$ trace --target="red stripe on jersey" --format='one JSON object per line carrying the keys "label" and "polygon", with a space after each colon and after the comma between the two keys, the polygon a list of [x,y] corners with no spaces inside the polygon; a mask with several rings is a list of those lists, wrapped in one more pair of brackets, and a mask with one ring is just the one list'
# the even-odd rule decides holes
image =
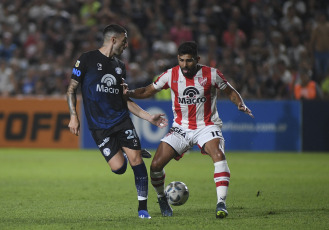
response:
{"label": "red stripe on jersey", "polygon": [[214,178],[223,177],[230,177],[230,173],[228,172],[222,172],[220,173],[214,173]]}
{"label": "red stripe on jersey", "polygon": [[204,96],[206,97],[206,101],[204,104],[204,121],[206,126],[215,124],[211,121],[211,113],[212,115],[211,106],[211,102],[212,104],[211,97],[211,84],[212,86],[211,77],[211,68],[209,67],[203,66],[202,69],[202,76],[207,78],[207,83],[204,87]]}
{"label": "red stripe on jersey", "polygon": [[220,182],[216,182],[216,187],[223,186],[229,187],[227,186],[229,186],[229,182],[227,181],[218,181]]}
{"label": "red stripe on jersey", "polygon": [[[224,82],[226,83],[227,81],[222,73],[218,70],[216,70],[217,75],[221,77]],[[215,87],[218,88],[220,87],[216,84],[218,83],[215,83]]]}
{"label": "red stripe on jersey", "polygon": [[182,124],[181,122],[182,118],[182,114],[180,105],[178,101],[179,94],[178,91],[178,84],[179,70],[179,66],[175,66],[177,67],[172,68],[171,88],[174,93],[175,96],[174,103],[175,112],[177,117],[176,116],[175,122],[180,125]]}
{"label": "red stripe on jersey", "polygon": [[[196,105],[194,104],[190,104],[192,105],[188,105],[188,128],[191,129],[195,129],[197,128],[196,117]],[[186,78],[186,87],[193,86],[195,86],[194,79],[195,78],[189,79],[191,78]],[[196,96],[198,96],[197,94]]]}
{"label": "red stripe on jersey", "polygon": [[[163,75],[167,73],[168,70],[164,72],[154,81],[155,86],[157,83]],[[163,89],[168,89],[169,87],[170,86],[166,83],[162,88]]]}
{"label": "red stripe on jersey", "polygon": [[222,73],[218,70],[216,70],[217,74],[222,78],[224,82],[228,82],[227,81]]}

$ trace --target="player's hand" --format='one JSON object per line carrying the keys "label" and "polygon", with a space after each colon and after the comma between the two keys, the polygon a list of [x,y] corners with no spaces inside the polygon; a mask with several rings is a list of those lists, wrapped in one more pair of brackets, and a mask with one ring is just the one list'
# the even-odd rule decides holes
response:
{"label": "player's hand", "polygon": [[254,117],[251,111],[245,104],[241,103],[239,103],[238,108],[239,110],[247,114],[251,117],[254,118]]}
{"label": "player's hand", "polygon": [[126,95],[128,90],[129,90],[128,85],[129,84],[125,83],[125,79],[123,78],[122,77],[122,82],[121,86],[123,87],[123,95]]}
{"label": "player's hand", "polygon": [[80,128],[80,123],[78,117],[75,115],[71,115],[70,121],[68,126],[69,128],[71,133],[77,135],[75,136],[79,136]]}
{"label": "player's hand", "polygon": [[164,119],[165,114],[153,114],[155,115],[151,115],[151,118],[149,122],[156,126],[160,128],[163,128],[167,126],[168,125],[168,121],[165,117]]}

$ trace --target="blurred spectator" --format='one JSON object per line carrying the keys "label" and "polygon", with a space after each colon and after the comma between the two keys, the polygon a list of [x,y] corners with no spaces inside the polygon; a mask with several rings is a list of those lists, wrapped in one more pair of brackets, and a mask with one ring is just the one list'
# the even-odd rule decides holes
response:
{"label": "blurred spectator", "polygon": [[261,97],[261,90],[259,85],[255,76],[250,76],[245,83],[242,88],[241,95],[243,98],[250,99],[260,99]]}
{"label": "blurred spectator", "polygon": [[107,22],[115,20],[116,16],[117,16],[115,12],[112,9],[112,5],[113,1],[111,0],[103,0],[102,3],[102,5],[97,15],[97,16],[99,23],[104,24],[109,23]]}
{"label": "blurred spectator", "polygon": [[97,14],[101,7],[101,3],[99,1],[91,0],[85,0],[80,9],[80,15],[83,24],[89,27],[97,24]]}
{"label": "blurred spectator", "polygon": [[231,50],[241,49],[246,42],[246,36],[244,32],[242,30],[238,28],[237,22],[233,21],[230,21],[228,27],[228,29],[224,32],[222,40],[224,45],[227,47],[233,49]]}
{"label": "blurred spectator", "polygon": [[15,86],[14,74],[12,68],[9,67],[5,61],[0,59],[0,95],[3,96],[9,96],[14,94]]}
{"label": "blurred spectator", "polygon": [[35,93],[35,87],[36,83],[38,80],[38,74],[36,68],[29,68],[27,71],[27,75],[20,81],[22,81],[21,83],[22,93],[25,95],[31,95]]}
{"label": "blurred spectator", "polygon": [[[100,43],[98,38],[99,34],[98,35],[99,31],[98,28],[95,24],[94,26],[90,26],[89,31],[90,32],[85,35],[85,40],[80,43],[81,49],[85,52],[91,50],[97,49],[99,47],[99,43]],[[63,49],[65,46],[66,45],[70,45],[67,43],[62,43]],[[64,48],[63,52],[65,50]]]}
{"label": "blurred spectator", "polygon": [[176,44],[178,47],[182,42],[186,41],[190,41],[193,40],[192,33],[191,29],[186,25],[182,24],[184,19],[182,15],[177,14],[175,17],[173,26],[170,28],[170,32],[171,40],[173,40]]}
{"label": "blurred spectator", "polygon": [[297,33],[293,31],[292,31],[288,33],[289,44],[287,48],[287,54],[290,61],[292,65],[296,65],[300,62],[302,54],[306,52],[306,48],[300,41],[300,39]]}
{"label": "blurred spectator", "polygon": [[177,51],[177,47],[176,43],[171,40],[170,39],[170,34],[166,32],[165,31],[162,35],[161,39],[157,40],[153,43],[152,50],[155,52],[160,52],[165,55],[165,57],[169,58],[173,56],[176,56]]}
{"label": "blurred spectator", "polygon": [[[200,25],[205,23],[212,34],[218,38],[222,38],[222,34],[226,27],[227,23],[228,17],[225,16],[224,10],[222,6],[223,2],[222,1],[210,0],[206,1],[206,2],[204,7],[200,7],[200,1],[194,1],[194,4],[191,4],[191,7],[196,7],[194,8],[190,9],[194,11],[189,14],[190,21],[191,20],[193,20],[196,28],[194,32],[194,39],[198,40],[197,37],[203,34],[199,32]],[[198,16],[199,18],[196,17]]]}
{"label": "blurred spectator", "polygon": [[319,82],[327,75],[329,74],[329,44],[328,40],[329,36],[329,23],[327,19],[325,14],[322,11],[317,17],[317,25],[313,28],[310,44],[314,57],[314,61],[316,74],[317,75],[316,80]]}
{"label": "blurred spectator", "polygon": [[142,47],[143,38],[141,33],[137,26],[134,23],[130,22],[129,22],[126,27],[128,31],[129,35],[129,41],[128,41],[131,58],[136,58],[134,57],[138,56],[141,51]]}
{"label": "blurred spectator", "polygon": [[290,95],[292,95],[294,84],[293,78],[291,73],[286,64],[284,60],[279,60],[276,65],[275,68],[277,71],[281,79],[285,85],[286,86],[286,90],[288,95],[287,95],[290,99]]}
{"label": "blurred spectator", "polygon": [[261,64],[263,62],[268,58],[269,54],[268,49],[268,45],[265,39],[264,35],[265,34],[261,31],[258,30],[254,32],[254,37],[250,42],[250,44],[247,50],[247,54],[246,55],[248,60],[252,62],[255,65]]}
{"label": "blurred spectator", "polygon": [[128,13],[129,17],[130,17],[132,22],[134,22],[134,23],[140,31],[141,31],[146,27],[149,22],[150,17],[152,17],[149,15],[153,13],[151,12],[150,11],[150,3],[146,2],[148,1],[138,0],[133,0],[135,1],[130,1],[131,3],[131,7],[129,12]]}
{"label": "blurred spectator", "polygon": [[292,6],[289,6],[287,9],[287,14],[284,15],[280,22],[280,26],[284,32],[288,32],[292,30],[299,32],[301,32],[303,28],[302,20],[298,16],[296,13],[296,9]]}
{"label": "blurred spectator", "polygon": [[299,100],[302,99],[310,100],[320,98],[322,98],[322,94],[317,83],[315,81],[311,80],[310,72],[306,70],[305,70],[300,73],[300,83],[298,83],[295,85],[294,92],[295,98]]}
{"label": "blurred spectator", "polygon": [[284,43],[283,35],[281,32],[274,30],[276,31],[272,31],[270,37],[270,41],[271,41],[268,48],[269,52],[269,56],[268,61],[271,66],[274,66],[277,61],[279,60],[283,60],[287,63],[285,64],[290,64],[288,56],[286,54],[286,46]]}
{"label": "blurred spectator", "polygon": [[[175,0],[162,1],[158,0],[151,1],[133,0],[88,0],[68,1],[49,0],[19,1],[1,0],[0,5],[0,61],[5,60],[13,73],[14,92],[8,95],[29,94],[64,95],[73,63],[79,53],[99,47],[103,26],[111,22],[121,24],[129,30],[129,49],[125,50],[121,57],[124,62],[137,64],[140,71],[145,72],[139,84],[143,81],[150,82],[154,76],[161,74],[164,66],[168,68],[177,65],[176,48],[182,41],[195,40],[199,44],[201,63],[218,68],[225,74],[236,87],[252,97],[259,98],[294,98],[293,93],[294,85],[300,82],[300,71],[306,69],[313,69],[311,79],[325,86],[325,78],[328,74],[329,46],[327,40],[329,36],[328,13],[329,6],[325,0],[316,1],[290,0],[285,1],[267,0],[252,1],[248,0],[232,1],[202,0],[179,1]],[[279,77],[286,89],[281,91]],[[132,76],[136,73],[132,64]],[[284,61],[285,66],[277,64]],[[259,88],[261,93],[257,93]]]}
{"label": "blurred spectator", "polygon": [[276,70],[274,70],[274,71],[270,77],[262,83],[261,88],[261,92],[262,96],[266,99],[286,99],[287,97],[287,88],[285,84],[281,78],[280,73]]}
{"label": "blurred spectator", "polygon": [[0,59],[3,59],[7,61],[11,61],[9,60],[13,57],[14,51],[15,51],[17,47],[15,43],[13,42],[12,33],[10,32],[4,32],[3,35],[2,41],[0,44]]}
{"label": "blurred spectator", "polygon": [[282,11],[285,16],[288,12],[288,10],[290,7],[294,8],[298,15],[304,15],[306,12],[306,5],[304,1],[296,0],[288,0],[283,3]]}
{"label": "blurred spectator", "polygon": [[152,82],[152,79],[150,79],[147,73],[140,68],[139,64],[135,63],[130,63],[127,69],[127,77],[126,81],[131,89],[134,89],[146,86]]}
{"label": "blurred spectator", "polygon": [[216,68],[219,57],[218,59],[219,55],[220,57],[221,50],[217,45],[217,40],[215,36],[214,35],[211,35],[207,36],[207,55],[206,62],[202,64],[208,65],[208,66]]}
{"label": "blurred spectator", "polygon": [[35,83],[34,88],[33,94],[41,96],[39,95],[46,95],[48,94],[46,85],[45,81],[46,80],[42,78],[38,78]]}
{"label": "blurred spectator", "polygon": [[35,21],[36,21],[40,18],[42,19],[49,16],[53,14],[53,10],[46,0],[35,0],[31,6],[28,11],[28,14],[29,18]]}
{"label": "blurred spectator", "polygon": [[273,52],[270,56],[267,62],[268,62],[269,66],[272,72],[273,71],[276,69],[277,65],[280,62],[285,64],[283,65],[289,66],[290,64],[290,62],[288,56],[284,53],[280,53],[278,47],[274,47]]}

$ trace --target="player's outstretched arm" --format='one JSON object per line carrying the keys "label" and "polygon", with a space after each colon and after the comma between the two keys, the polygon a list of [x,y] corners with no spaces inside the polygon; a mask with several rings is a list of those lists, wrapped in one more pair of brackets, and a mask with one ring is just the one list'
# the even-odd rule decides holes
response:
{"label": "player's outstretched arm", "polygon": [[165,117],[164,119],[165,114],[150,114],[146,111],[144,110],[133,101],[130,99],[128,99],[127,102],[128,108],[131,113],[140,118],[148,121],[152,124],[160,128],[163,128],[167,126],[168,125],[168,121]]}
{"label": "player's outstretched arm", "polygon": [[228,96],[231,101],[236,105],[237,105],[238,109],[239,110],[247,114],[253,118],[255,118],[254,117],[250,109],[245,105],[243,100],[240,94],[228,83],[227,82],[227,86],[224,90],[224,91]]}
{"label": "player's outstretched arm", "polygon": [[156,94],[158,92],[154,87],[153,83],[151,83],[151,84],[145,87],[140,88],[132,90],[128,90],[128,87],[124,88],[124,95],[125,95],[131,98],[142,99],[149,98]]}
{"label": "player's outstretched arm", "polygon": [[69,107],[70,115],[70,121],[68,126],[70,130],[70,132],[78,136],[79,134],[80,128],[80,124],[78,116],[76,109],[76,103],[77,101],[76,96],[76,92],[79,85],[79,82],[73,79],[72,78],[68,87],[67,94],[67,102]]}

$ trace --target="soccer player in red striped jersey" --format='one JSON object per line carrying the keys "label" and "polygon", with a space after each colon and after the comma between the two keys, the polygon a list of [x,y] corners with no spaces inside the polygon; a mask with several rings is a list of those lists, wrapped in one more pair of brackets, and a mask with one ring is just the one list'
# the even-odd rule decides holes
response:
{"label": "soccer player in red striped jersey", "polygon": [[214,179],[216,186],[217,195],[216,218],[225,218],[228,214],[226,207],[226,200],[230,176],[230,171],[225,157],[224,148],[224,140],[221,129],[222,122],[218,114],[216,104],[217,94],[217,90],[223,90],[231,101],[236,105],[239,110],[253,117],[251,110],[245,105],[243,100],[239,93],[229,84],[221,72],[214,68],[199,64],[198,48],[196,42],[183,42],[178,49],[178,65],[166,71],[158,77],[156,81],[148,86],[132,90],[128,90],[126,85],[123,93],[128,97],[141,99],[151,97],[162,89],[171,88],[172,107],[174,118],[173,124],[169,132],[161,141],[152,161],[150,171],[151,183],[156,190],[161,212],[163,216],[172,216],[173,212],[165,196],[164,190],[165,180],[165,173],[164,168],[167,163],[174,158],[177,160],[188,150],[195,145],[199,146],[202,153],[207,154],[212,158],[214,165]]}

